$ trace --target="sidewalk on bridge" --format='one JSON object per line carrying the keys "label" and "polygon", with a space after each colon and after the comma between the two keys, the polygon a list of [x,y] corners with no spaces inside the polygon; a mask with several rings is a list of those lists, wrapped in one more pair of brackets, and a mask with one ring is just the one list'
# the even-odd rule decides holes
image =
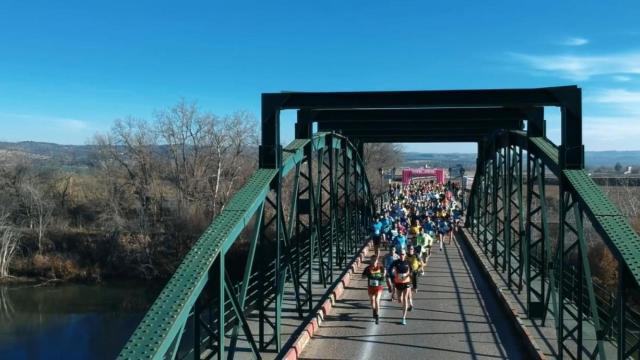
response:
{"label": "sidewalk on bridge", "polygon": [[[525,336],[529,337],[529,342],[539,354],[540,358],[558,358],[558,342],[555,324],[556,320],[552,309],[550,309],[545,323],[543,325],[540,320],[533,320],[528,317],[526,311],[526,285],[524,285],[522,291],[518,291],[516,285],[509,288],[506,273],[495,270],[483,252],[481,246],[473,241],[473,236],[468,229],[464,229],[464,238],[467,244],[476,258],[480,263],[486,276],[490,277],[497,295],[506,311],[510,311],[513,315],[512,319],[516,321],[518,330]],[[586,320],[583,325],[583,337],[586,344],[590,344],[591,348],[595,348],[596,340],[595,332]],[[604,348],[608,358],[616,358],[616,348],[610,341],[604,341]],[[566,324],[573,326],[576,322]]]}
{"label": "sidewalk on bridge", "polygon": [[305,359],[386,359],[390,358],[439,359],[491,359],[502,358],[519,359],[528,357],[523,340],[516,332],[509,317],[498,304],[496,294],[473,259],[463,240],[455,240],[441,252],[435,249],[425,270],[425,275],[419,278],[419,292],[414,294],[414,310],[408,314],[406,327],[400,324],[401,313],[400,304],[388,301],[387,291],[381,304],[380,325],[374,325],[366,289],[366,280],[354,276],[342,297],[333,307],[333,313],[326,317],[300,356]]}
{"label": "sidewalk on bridge", "polygon": [[[314,304],[327,293],[327,299],[323,301],[316,315],[312,317],[310,321],[301,323],[302,319],[298,315],[296,311],[294,291],[291,284],[287,283],[283,300],[283,306],[281,336],[285,343],[281,352],[269,351],[263,351],[261,355],[264,360],[279,358],[281,356],[285,359],[295,359],[305,346],[323,318],[332,311],[332,307],[343,294],[349,285],[350,279],[359,276],[362,266],[362,261],[368,252],[370,244],[368,243],[362,247],[360,252],[351,260],[348,270],[341,269],[346,273],[342,276],[335,267],[336,283],[335,287],[324,288],[319,279],[320,265],[316,260],[312,264],[312,268],[314,300]],[[243,333],[239,331],[235,359],[250,359],[254,358],[247,340]],[[259,331],[258,314],[255,310],[246,319],[255,337]],[[273,330],[265,326],[267,340],[273,336]],[[228,351],[231,338],[229,333],[226,338],[225,345],[226,351]],[[273,313],[275,304],[271,304],[265,311]]]}

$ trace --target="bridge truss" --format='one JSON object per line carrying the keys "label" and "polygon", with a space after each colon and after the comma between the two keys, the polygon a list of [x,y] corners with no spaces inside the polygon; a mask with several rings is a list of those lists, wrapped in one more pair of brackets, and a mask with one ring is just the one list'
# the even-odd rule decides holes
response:
{"label": "bridge truss", "polygon": [[[249,348],[255,358],[280,352],[285,342],[281,332],[283,311],[293,311],[303,320],[315,312],[348,263],[363,245],[368,225],[376,208],[362,159],[365,142],[474,142],[478,144],[477,170],[470,196],[467,223],[496,269],[508,275],[509,284],[527,293],[527,316],[543,322],[551,315],[556,323],[559,357],[580,358],[584,356],[605,358],[613,346],[619,359],[638,351],[638,338],[630,339],[633,325],[624,319],[640,281],[640,239],[624,218],[584,172],[584,151],[582,143],[581,90],[575,86],[533,89],[314,93],[271,93],[262,95],[262,142],[259,153],[259,168],[229,203],[193,247],[123,349],[120,358],[232,358],[239,347]],[[614,316],[604,317],[595,295],[585,230],[585,219],[595,230],[618,262],[618,286]],[[561,108],[561,144],[557,146],[545,137],[544,106]],[[296,139],[284,149],[280,144],[280,111],[289,109],[297,110]],[[550,225],[551,211],[545,176],[549,171],[559,179],[557,237]],[[229,250],[244,244],[243,265],[238,274],[230,273]],[[285,301],[286,293],[292,294],[292,301]],[[320,285],[325,292],[313,292]]]}
{"label": "bridge truss", "polygon": [[[330,289],[350,260],[359,252],[364,243],[363,228],[372,216],[373,201],[361,159],[349,140],[338,134],[318,133],[312,137],[298,139],[282,149],[278,168],[261,166],[234,196],[193,247],[149,310],[120,354],[120,358],[170,358],[233,357],[237,349],[250,350],[257,359],[263,352],[274,353],[282,348],[284,339],[281,334],[283,312],[294,311],[302,320],[324,300],[326,290]],[[243,246],[245,251],[228,262],[231,246]],[[294,292],[293,301],[285,302],[285,289]],[[314,294],[314,282],[320,282],[325,291]]]}

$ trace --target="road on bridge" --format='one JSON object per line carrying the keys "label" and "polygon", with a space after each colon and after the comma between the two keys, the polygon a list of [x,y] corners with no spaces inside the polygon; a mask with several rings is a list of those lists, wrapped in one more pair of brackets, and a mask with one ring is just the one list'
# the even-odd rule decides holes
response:
{"label": "road on bridge", "polygon": [[521,339],[516,333],[510,320],[499,305],[495,294],[475,263],[463,239],[454,239],[442,252],[435,248],[429,259],[423,276],[419,277],[418,292],[414,294],[414,310],[408,314],[406,326],[401,325],[401,304],[390,301],[386,289],[381,303],[380,324],[374,325],[367,297],[366,280],[355,276],[342,297],[335,305],[332,312],[325,320],[301,354],[301,359],[524,359],[526,355]]}

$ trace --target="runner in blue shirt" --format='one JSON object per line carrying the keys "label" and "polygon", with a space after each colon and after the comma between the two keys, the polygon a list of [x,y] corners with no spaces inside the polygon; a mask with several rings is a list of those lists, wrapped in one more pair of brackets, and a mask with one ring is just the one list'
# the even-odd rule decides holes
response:
{"label": "runner in blue shirt", "polygon": [[405,235],[403,233],[399,233],[398,236],[395,237],[394,242],[394,246],[398,252],[398,254],[401,250],[405,249],[406,250],[407,243],[407,239]]}
{"label": "runner in blue shirt", "polygon": [[384,266],[386,270],[386,282],[390,296],[390,302],[394,299],[395,290],[393,285],[393,280],[391,277],[391,266],[393,262],[399,258],[396,252],[396,248],[391,246],[389,252],[384,258]]}
{"label": "runner in blue shirt", "polygon": [[438,225],[437,223],[438,229],[438,234],[440,242],[440,250],[441,252],[443,248],[443,244],[444,236],[449,233],[450,230],[447,221],[443,218],[442,217],[438,219]]}
{"label": "runner in blue shirt", "polygon": [[378,217],[375,222],[372,225],[372,233],[371,237],[373,241],[375,254],[378,255],[379,253],[379,247],[381,240],[382,227],[382,223]]}
{"label": "runner in blue shirt", "polygon": [[388,212],[385,212],[385,214],[380,220],[382,228],[381,229],[381,242],[384,246],[388,246],[387,241],[388,241],[387,236],[387,234],[390,230],[391,224],[390,220],[388,216]]}

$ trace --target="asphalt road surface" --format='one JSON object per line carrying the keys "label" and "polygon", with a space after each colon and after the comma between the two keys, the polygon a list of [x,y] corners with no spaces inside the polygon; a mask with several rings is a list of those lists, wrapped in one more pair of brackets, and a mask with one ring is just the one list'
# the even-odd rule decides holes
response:
{"label": "asphalt road surface", "polygon": [[388,301],[389,293],[385,290],[381,306],[379,325],[375,325],[368,302],[365,279],[353,278],[347,290],[301,354],[302,359],[506,359],[526,359],[521,340],[517,335],[505,313],[497,303],[497,299],[469,253],[462,240],[455,240],[446,246],[444,251],[439,251],[436,247],[428,261],[424,276],[419,278],[418,292],[413,294],[415,308],[407,315],[407,325],[400,325],[402,313],[400,303]]}

